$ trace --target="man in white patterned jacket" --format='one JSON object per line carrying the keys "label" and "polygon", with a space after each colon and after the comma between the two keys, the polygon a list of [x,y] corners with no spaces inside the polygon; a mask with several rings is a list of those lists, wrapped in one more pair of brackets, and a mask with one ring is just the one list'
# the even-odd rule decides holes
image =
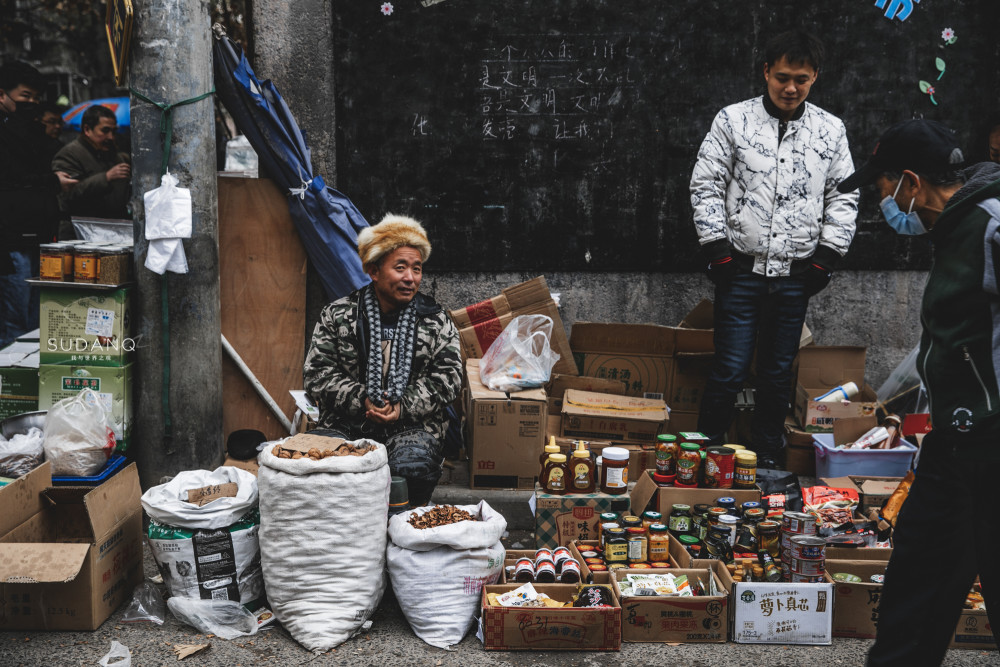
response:
{"label": "man in white patterned jacket", "polygon": [[726,107],[717,116],[699,151],[690,186],[695,227],[708,261],[707,274],[715,285],[715,360],[701,403],[699,430],[709,436],[711,445],[722,443],[735,415],[734,398],[747,379],[754,352],[757,348],[755,412],[751,428],[751,446],[758,454],[760,467],[776,467],[782,464],[784,441],[783,422],[789,406],[791,371],[810,297],[825,288],[839,259],[847,252],[855,231],[857,195],[837,192],[837,184],[854,171],[844,124],[839,118],[805,101],[822,65],[823,46],[814,35],[792,30],[773,37],[765,47],[767,94]]}

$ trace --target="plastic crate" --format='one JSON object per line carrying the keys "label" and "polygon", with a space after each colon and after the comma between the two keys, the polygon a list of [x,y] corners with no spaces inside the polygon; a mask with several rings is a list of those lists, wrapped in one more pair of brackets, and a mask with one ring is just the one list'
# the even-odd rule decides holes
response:
{"label": "plastic crate", "polygon": [[55,476],[51,478],[54,485],[96,486],[105,481],[123,467],[127,461],[126,456],[115,452],[109,459],[105,467],[93,476],[79,477],[81,476]]}
{"label": "plastic crate", "polygon": [[816,477],[838,477],[850,475],[863,475],[893,477],[904,477],[912,465],[917,447],[903,439],[896,448],[888,450],[869,449],[863,450],[838,449],[834,447],[833,434],[815,434],[813,440],[816,464]]}

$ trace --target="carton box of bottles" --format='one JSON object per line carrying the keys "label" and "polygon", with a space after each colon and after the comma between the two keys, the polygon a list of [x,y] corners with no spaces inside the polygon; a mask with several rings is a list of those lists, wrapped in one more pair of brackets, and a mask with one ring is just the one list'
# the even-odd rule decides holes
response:
{"label": "carton box of bottles", "polygon": [[131,288],[106,289],[61,287],[41,287],[40,292],[40,345],[41,365],[55,365],[120,367],[132,362],[137,341],[132,336]]}
{"label": "carton box of bottles", "polygon": [[568,546],[575,540],[593,540],[598,538],[599,518],[601,513],[612,512],[623,513],[628,511],[629,499],[627,495],[612,495],[601,493],[555,495],[546,493],[536,484],[536,491],[530,502],[536,518],[536,544],[538,548],[554,548],[558,546]]}
{"label": "carton box of bottles", "polygon": [[[622,606],[622,642],[664,642],[721,643],[728,641],[729,590],[712,569],[672,569],[637,570],[617,569],[610,579]],[[669,596],[647,596],[623,598],[619,583],[628,574],[670,573],[675,576],[686,575],[691,586],[700,586],[705,594],[691,597]]]}

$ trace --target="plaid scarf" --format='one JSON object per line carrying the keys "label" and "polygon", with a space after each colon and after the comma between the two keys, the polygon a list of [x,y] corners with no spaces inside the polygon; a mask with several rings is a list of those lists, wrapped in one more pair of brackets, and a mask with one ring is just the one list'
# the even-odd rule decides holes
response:
{"label": "plaid scarf", "polygon": [[398,404],[409,380],[414,349],[417,313],[413,301],[406,305],[399,315],[395,337],[391,346],[389,368],[384,389],[382,381],[383,353],[381,342],[382,331],[380,309],[373,284],[363,291],[363,304],[369,332],[369,347],[366,374],[367,380],[366,387],[369,400],[378,407],[384,407],[387,403]]}

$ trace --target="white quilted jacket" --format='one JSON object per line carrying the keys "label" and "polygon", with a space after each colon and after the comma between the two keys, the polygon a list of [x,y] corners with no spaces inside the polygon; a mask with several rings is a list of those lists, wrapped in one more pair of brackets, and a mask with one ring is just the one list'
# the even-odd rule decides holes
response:
{"label": "white quilted jacket", "polygon": [[753,272],[770,277],[788,276],[792,261],[809,258],[821,243],[844,256],[855,233],[858,193],[840,194],[835,187],[854,171],[844,124],[839,118],[807,102],[801,118],[791,121],[779,146],[779,120],[767,113],[761,96],[725,107],[717,116],[700,149],[690,184],[695,226],[702,245],[726,238],[738,252],[755,257]]}

